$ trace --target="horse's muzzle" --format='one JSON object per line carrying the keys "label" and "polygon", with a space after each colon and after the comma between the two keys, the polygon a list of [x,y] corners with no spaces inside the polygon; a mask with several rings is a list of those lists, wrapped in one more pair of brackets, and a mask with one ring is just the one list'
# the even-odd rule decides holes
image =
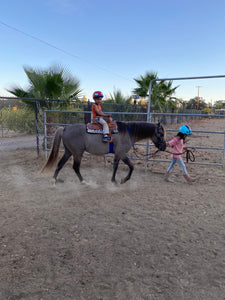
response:
{"label": "horse's muzzle", "polygon": [[161,151],[165,151],[166,149],[166,142],[162,143],[161,142],[158,146],[158,149]]}

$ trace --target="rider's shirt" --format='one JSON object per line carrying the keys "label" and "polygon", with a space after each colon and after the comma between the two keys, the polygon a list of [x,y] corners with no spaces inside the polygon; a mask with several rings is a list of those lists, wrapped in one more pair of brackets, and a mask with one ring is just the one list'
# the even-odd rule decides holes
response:
{"label": "rider's shirt", "polygon": [[[167,143],[169,144],[169,145],[173,147],[172,152],[172,157],[177,158],[181,158],[181,154],[183,150],[183,139],[179,139],[181,138],[177,136],[175,137]],[[180,154],[177,154],[178,153]]]}
{"label": "rider's shirt", "polygon": [[95,105],[99,111],[102,112],[101,105],[98,105],[94,103],[92,106],[92,110],[93,118],[97,118],[98,116],[96,113],[95,108],[94,110]]}

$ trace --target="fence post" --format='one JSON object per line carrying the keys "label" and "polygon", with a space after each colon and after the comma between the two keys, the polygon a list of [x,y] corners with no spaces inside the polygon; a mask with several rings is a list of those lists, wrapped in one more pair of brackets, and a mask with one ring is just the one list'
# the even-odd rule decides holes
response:
{"label": "fence post", "polygon": [[[154,79],[150,81],[149,88],[149,99],[148,103],[147,116],[147,122],[150,123],[151,121],[151,109],[150,111],[151,103],[151,96],[152,82],[156,80]],[[147,169],[147,165],[149,152],[150,144],[148,139],[147,141],[146,148],[146,152],[145,167],[145,172]]]}
{"label": "fence post", "polygon": [[225,132],[224,134],[224,140],[223,151],[222,162],[223,168],[224,166],[225,152]]}
{"label": "fence post", "polygon": [[40,149],[39,144],[39,135],[38,120],[38,110],[37,101],[35,98],[35,120],[36,130],[36,134],[37,150],[37,155],[39,156]]}
{"label": "fence post", "polygon": [[46,120],[46,111],[44,111],[44,148],[45,158],[47,161],[47,135]]}

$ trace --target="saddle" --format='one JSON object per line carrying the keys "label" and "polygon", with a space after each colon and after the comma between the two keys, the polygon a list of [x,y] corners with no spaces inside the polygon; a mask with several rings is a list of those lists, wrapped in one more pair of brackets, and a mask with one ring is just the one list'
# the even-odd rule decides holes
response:
{"label": "saddle", "polygon": [[[102,135],[103,131],[103,126],[99,123],[93,119],[92,119],[91,123],[87,123],[87,132],[90,133],[99,133],[97,134],[101,133]],[[107,124],[109,128],[109,131],[111,134],[118,133],[117,124],[116,122],[112,120],[113,121],[107,121]]]}

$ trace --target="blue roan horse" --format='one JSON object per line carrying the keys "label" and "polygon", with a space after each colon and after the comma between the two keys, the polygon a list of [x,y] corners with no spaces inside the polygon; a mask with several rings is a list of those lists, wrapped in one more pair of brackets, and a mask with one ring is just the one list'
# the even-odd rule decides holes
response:
{"label": "blue roan horse", "polygon": [[[52,148],[50,155],[42,171],[44,171],[52,167],[57,158],[61,139],[62,139],[65,150],[64,154],[58,164],[53,177],[56,183],[57,176],[59,172],[72,155],[74,160],[73,168],[81,183],[83,182],[83,178],[80,172],[80,165],[83,154],[85,150],[89,153],[97,155],[103,155],[109,153],[109,143],[102,143],[102,134],[95,134],[87,133],[85,124],[73,124],[75,125],[68,126],[64,128],[60,127],[56,131]],[[124,183],[130,178],[134,168],[127,155],[128,152],[134,143],[144,139],[150,138],[154,144],[159,150],[164,151],[166,148],[166,142],[164,138],[165,131],[162,125],[160,124],[140,122],[117,122],[118,133],[112,134],[113,140],[114,159],[113,170],[111,181],[117,183],[115,178],[119,162],[121,160],[129,167],[129,171],[126,177],[120,181]]]}

